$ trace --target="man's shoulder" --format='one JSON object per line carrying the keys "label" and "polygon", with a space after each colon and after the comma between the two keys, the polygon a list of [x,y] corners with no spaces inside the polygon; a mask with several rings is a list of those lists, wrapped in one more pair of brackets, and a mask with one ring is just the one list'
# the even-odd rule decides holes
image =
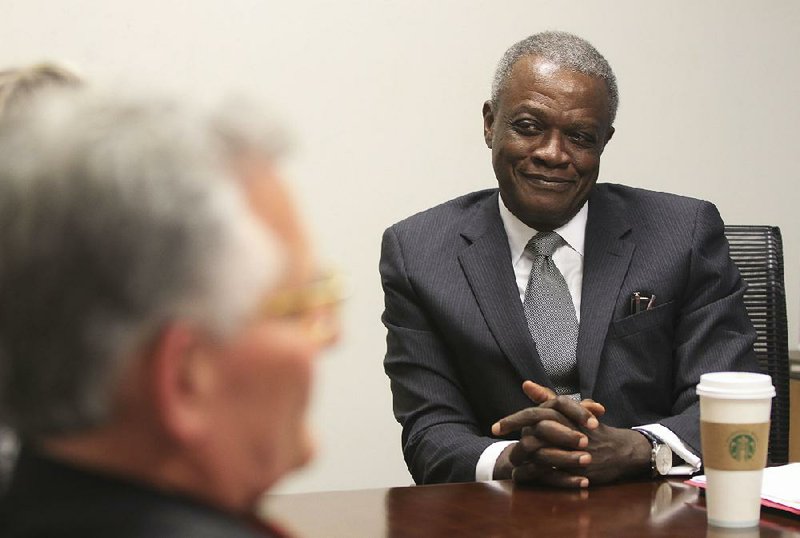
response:
{"label": "man's shoulder", "polygon": [[695,207],[699,204],[710,203],[704,200],[683,195],[672,193],[652,190],[620,184],[608,183],[598,183],[594,188],[593,196],[606,198],[630,204],[656,205]]}
{"label": "man's shoulder", "polygon": [[[607,183],[597,183],[590,198],[590,215],[593,203],[601,211],[623,212],[635,222],[640,222],[669,217],[684,216],[688,217],[696,213],[702,206],[713,207],[710,202],[696,198],[672,193],[651,190],[619,184]],[[674,218],[669,218],[674,223]]]}
{"label": "man's shoulder", "polygon": [[496,199],[498,188],[492,188],[473,192],[463,195],[414,214],[394,224],[390,228],[398,232],[411,231],[442,230],[459,225],[462,217],[468,215]]}

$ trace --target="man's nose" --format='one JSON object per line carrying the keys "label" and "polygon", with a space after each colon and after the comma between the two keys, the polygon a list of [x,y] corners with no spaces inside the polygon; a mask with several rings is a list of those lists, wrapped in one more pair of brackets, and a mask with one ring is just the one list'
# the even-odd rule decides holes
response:
{"label": "man's nose", "polygon": [[563,137],[561,133],[556,131],[548,131],[542,137],[532,153],[532,158],[548,167],[555,168],[566,166],[569,161],[569,156],[566,151]]}

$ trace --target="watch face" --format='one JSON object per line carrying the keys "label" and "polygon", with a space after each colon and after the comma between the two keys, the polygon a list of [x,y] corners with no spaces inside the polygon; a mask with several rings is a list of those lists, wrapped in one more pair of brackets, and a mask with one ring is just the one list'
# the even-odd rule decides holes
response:
{"label": "watch face", "polygon": [[672,469],[672,450],[666,445],[661,444],[655,450],[655,460],[654,462],[656,471],[661,475],[665,475]]}

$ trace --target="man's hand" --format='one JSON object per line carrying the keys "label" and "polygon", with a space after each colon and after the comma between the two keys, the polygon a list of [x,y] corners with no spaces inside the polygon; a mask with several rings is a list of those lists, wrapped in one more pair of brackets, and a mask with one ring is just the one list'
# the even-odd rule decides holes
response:
{"label": "man's hand", "polygon": [[582,474],[582,469],[591,462],[591,456],[586,450],[590,441],[584,432],[598,427],[599,423],[592,413],[570,398],[561,395],[548,400],[535,407],[527,408],[503,418],[492,426],[492,433],[499,436],[516,431],[521,431],[520,441],[510,445],[501,453],[495,465],[493,478],[513,478],[516,482],[539,483],[561,487],[588,487],[588,478]]}
{"label": "man's hand", "polygon": [[590,483],[603,483],[640,473],[649,467],[650,446],[644,436],[633,430],[614,428],[600,424],[596,419],[606,411],[602,404],[587,399],[579,403],[565,396],[557,396],[549,389],[527,380],[523,385],[523,391],[539,406],[525,409],[501,419],[492,428],[494,435],[504,435],[514,431],[521,431],[520,441],[506,448],[496,462],[494,478],[512,478],[519,483],[538,483],[562,487],[587,487]]}
{"label": "man's hand", "polygon": [[561,411],[565,401],[570,399],[563,396],[560,401],[554,392],[548,388],[530,381],[525,381],[522,386],[524,393],[539,406],[526,409],[500,420],[492,428],[493,433],[498,436],[518,430],[522,433],[520,442],[509,445],[499,456],[494,468],[493,479],[514,478],[515,469],[527,463],[531,464],[534,456],[540,449],[554,445],[571,451],[560,450],[553,455],[562,464],[558,467],[551,465],[528,465],[519,477],[527,482],[537,482],[562,487],[586,487],[589,481],[584,477],[566,472],[565,468],[578,469],[590,462],[590,455],[586,452],[577,451],[588,446],[588,438],[578,430],[577,423],[588,429],[596,428],[599,424],[596,417],[604,415],[605,409],[601,404],[588,399],[581,402],[582,412],[571,406],[566,410],[573,416],[566,416]]}

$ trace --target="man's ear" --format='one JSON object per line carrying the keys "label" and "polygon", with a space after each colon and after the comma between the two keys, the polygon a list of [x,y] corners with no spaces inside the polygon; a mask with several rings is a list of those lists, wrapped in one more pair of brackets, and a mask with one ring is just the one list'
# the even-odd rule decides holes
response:
{"label": "man's ear", "polygon": [[604,147],[610,141],[613,136],[615,132],[615,128],[612,126],[610,126],[607,133],[604,143]]}
{"label": "man's ear", "polygon": [[216,369],[217,361],[202,333],[189,325],[176,323],[169,325],[163,329],[151,347],[151,354],[147,371],[148,384],[151,388],[156,417],[166,434],[180,443],[192,444],[202,440],[210,428],[211,418],[209,412],[213,407],[218,373]]}
{"label": "man's ear", "polygon": [[488,148],[492,149],[492,143],[494,132],[494,125],[495,117],[493,104],[491,100],[487,100],[483,106],[482,112],[483,116],[484,136],[485,142]]}

